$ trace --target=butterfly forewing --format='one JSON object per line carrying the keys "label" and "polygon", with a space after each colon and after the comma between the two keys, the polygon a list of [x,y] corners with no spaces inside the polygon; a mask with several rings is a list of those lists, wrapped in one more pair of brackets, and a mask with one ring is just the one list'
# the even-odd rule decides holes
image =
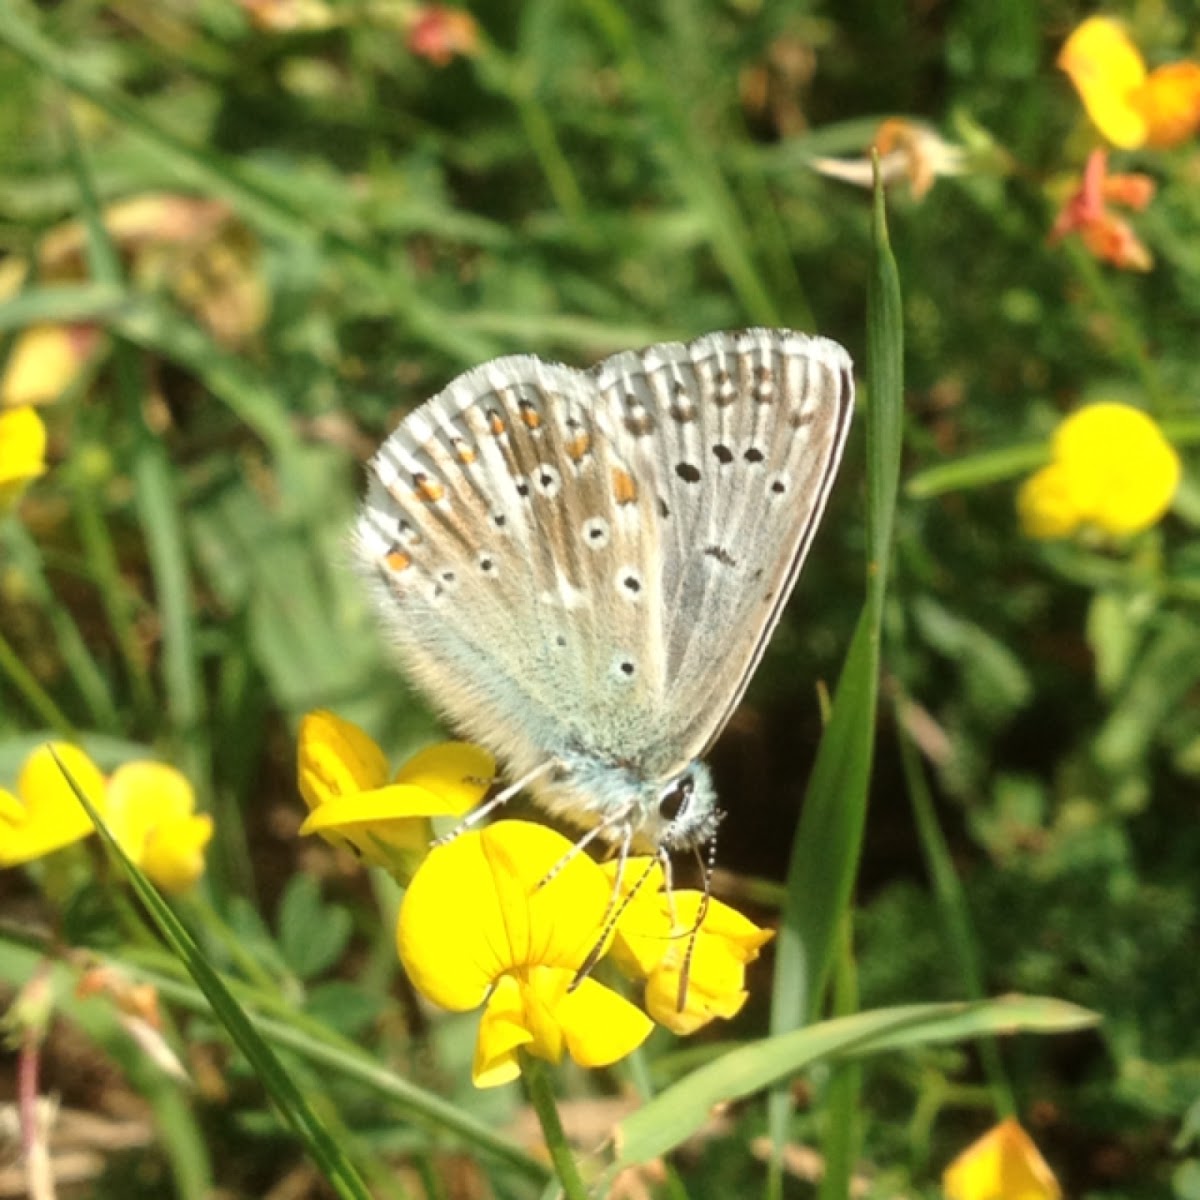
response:
{"label": "butterfly forewing", "polygon": [[359,559],[373,578],[390,631],[411,674],[462,731],[497,750],[513,773],[524,773],[568,750],[631,766],[651,778],[664,778],[709,746],[741,695],[792,586],[826,498],[849,424],[853,387],[846,353],[832,342],[783,331],[752,330],[613,356],[586,374],[523,355],[497,360],[462,376],[402,423],[377,454],[356,540]]}
{"label": "butterfly forewing", "polygon": [[663,688],[661,654],[643,621],[661,605],[649,492],[636,484],[620,436],[610,428],[588,375],[525,355],[495,361],[464,375],[402,423],[373,460],[368,498],[356,530],[357,555],[374,582],[383,615],[407,669],[460,729],[500,752],[514,772],[523,773],[568,748],[611,755],[632,741]]}
{"label": "butterfly forewing", "polygon": [[647,765],[665,775],[706,751],[744,691],[793,586],[830,489],[848,429],[853,402],[853,382],[848,355],[833,342],[782,331],[752,330],[710,335],[687,345],[669,344],[614,357],[597,369],[602,392],[654,397],[655,434],[641,441],[639,466],[655,475],[664,594],[661,632],[669,692],[663,699],[671,718],[662,743],[644,748]]}

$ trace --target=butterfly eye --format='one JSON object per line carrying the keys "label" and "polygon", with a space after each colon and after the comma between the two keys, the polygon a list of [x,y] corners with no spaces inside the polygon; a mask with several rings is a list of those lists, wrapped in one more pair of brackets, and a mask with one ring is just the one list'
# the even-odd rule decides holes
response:
{"label": "butterfly eye", "polygon": [[659,798],[659,814],[665,821],[674,821],[685,811],[693,795],[693,782],[691,776],[686,776],[671,785]]}

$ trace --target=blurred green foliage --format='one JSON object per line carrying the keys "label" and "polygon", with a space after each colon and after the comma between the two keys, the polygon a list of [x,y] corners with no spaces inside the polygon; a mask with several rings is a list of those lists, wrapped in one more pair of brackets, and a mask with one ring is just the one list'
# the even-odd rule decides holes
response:
{"label": "blurred green foliage", "polygon": [[[481,358],[521,350],[583,364],[619,348],[746,324],[791,325],[836,337],[861,359],[871,223],[867,195],[810,169],[814,156],[860,156],[884,116],[911,115],[965,148],[968,169],[915,200],[901,184],[891,194],[891,236],[905,295],[907,455],[885,641],[884,716],[854,938],[862,1007],[963,997],[976,960],[982,990],[1051,993],[1102,1013],[1099,1032],[1003,1044],[999,1068],[964,1050],[929,1048],[867,1064],[861,1173],[868,1195],[935,1195],[939,1168],[994,1117],[996,1069],[1072,1197],[1199,1196],[1200,989],[1196,989],[1200,642],[1200,493],[1190,472],[1166,522],[1125,545],[1029,542],[1016,525],[1013,489],[1061,415],[1089,399],[1122,399],[1154,413],[1183,450],[1200,440],[1195,378],[1200,299],[1200,147],[1127,153],[1120,167],[1151,173],[1159,192],[1136,226],[1157,260],[1150,274],[1122,274],[1045,235],[1096,137],[1053,57],[1085,6],[963,0],[946,6],[729,2],[477,4],[479,51],[438,68],[405,47],[405,7],[366,3],[28,3],[0,0],[0,252],[31,267],[0,303],[0,335],[11,358],[31,323],[84,323],[106,334],[60,401],[46,408],[53,467],[0,529],[0,638],[33,682],[0,671],[0,782],[57,723],[77,730],[104,767],[151,750],[185,768],[219,822],[206,898],[213,913],[200,933],[220,967],[270,991],[496,1128],[513,1114],[515,1096],[468,1091],[470,1016],[429,1023],[397,977],[389,920],[396,898],[297,840],[291,733],[302,712],[324,705],[369,728],[397,758],[436,729],[390,666],[343,559],[364,457],[404,413]],[[790,616],[716,757],[731,867],[778,878],[821,723],[812,681],[834,679],[861,599],[862,444],[854,445]],[[164,1150],[135,1173],[118,1160],[95,1196],[201,1195],[214,1177],[232,1195],[263,1195],[296,1161],[240,1059],[216,1066],[227,1095],[201,1095],[199,1125],[147,1083]],[[219,230],[150,271],[140,242],[103,278],[81,235],[74,265],[45,261],[47,238],[88,216],[87,179],[100,207],[156,192],[219,202]],[[376,1119],[376,1093],[297,1055],[303,1079],[379,1161],[411,1154],[413,1180],[372,1179],[378,1196],[416,1194],[447,1167],[412,1126]],[[745,1147],[763,1117],[747,1109],[738,1139],[717,1136],[678,1163],[690,1196],[752,1194],[762,1172]],[[910,812],[896,738],[913,739],[968,920],[965,935],[926,873],[938,852]],[[1195,8],[1140,0],[1118,7],[1153,62],[1197,53]],[[121,918],[93,893],[80,894],[65,923],[90,943]],[[0,960],[8,984],[30,968],[26,943],[6,923]],[[801,1142],[821,1138],[820,1070],[793,1129]],[[5,911],[25,912],[33,890],[9,872],[0,882]],[[142,946],[141,965],[186,1009],[162,957]],[[529,1170],[491,1174],[495,1195],[527,1195]],[[134,1058],[116,1030],[90,1031],[124,1065]],[[92,1096],[66,1066],[56,1080],[69,1103]],[[759,995],[732,1033],[762,1030]],[[198,1012],[187,1039],[203,1044],[214,1026]],[[921,487],[954,465],[950,487]]]}

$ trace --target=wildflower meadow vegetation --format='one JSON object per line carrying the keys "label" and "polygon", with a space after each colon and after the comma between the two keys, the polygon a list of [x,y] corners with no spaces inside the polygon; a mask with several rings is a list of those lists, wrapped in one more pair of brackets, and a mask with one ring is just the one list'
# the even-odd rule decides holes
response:
{"label": "wildflower meadow vegetation", "polygon": [[[0,1],[0,1199],[535,1197],[1200,1198],[1200,554],[1189,539],[1200,524],[1200,10],[1157,2],[888,5],[729,2],[427,5],[402,0]],[[350,563],[347,539],[372,451],[406,414],[471,365],[515,352],[584,367],[615,351],[754,326],[822,333],[849,348],[859,391],[849,447],[802,579],[743,702],[709,757],[724,813],[709,894],[700,862],[610,858],[520,800],[447,838],[506,779],[489,748],[454,739],[397,670]]]}

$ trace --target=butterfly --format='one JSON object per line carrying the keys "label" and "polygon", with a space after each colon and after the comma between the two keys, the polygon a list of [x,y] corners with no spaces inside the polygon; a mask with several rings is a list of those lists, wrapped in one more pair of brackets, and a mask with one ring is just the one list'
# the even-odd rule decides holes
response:
{"label": "butterfly", "polygon": [[522,355],[499,358],[466,372],[401,422],[370,463],[368,492],[354,530],[355,561],[368,580],[384,625],[408,676],[462,733],[495,753],[512,782],[484,810],[525,789],[551,815],[622,847],[649,848],[660,857],[712,843],[720,817],[711,775],[702,761],[744,693],[800,572],[838,468],[853,409],[854,387],[850,357],[836,342],[791,331],[757,328],[619,353],[584,371]]}

